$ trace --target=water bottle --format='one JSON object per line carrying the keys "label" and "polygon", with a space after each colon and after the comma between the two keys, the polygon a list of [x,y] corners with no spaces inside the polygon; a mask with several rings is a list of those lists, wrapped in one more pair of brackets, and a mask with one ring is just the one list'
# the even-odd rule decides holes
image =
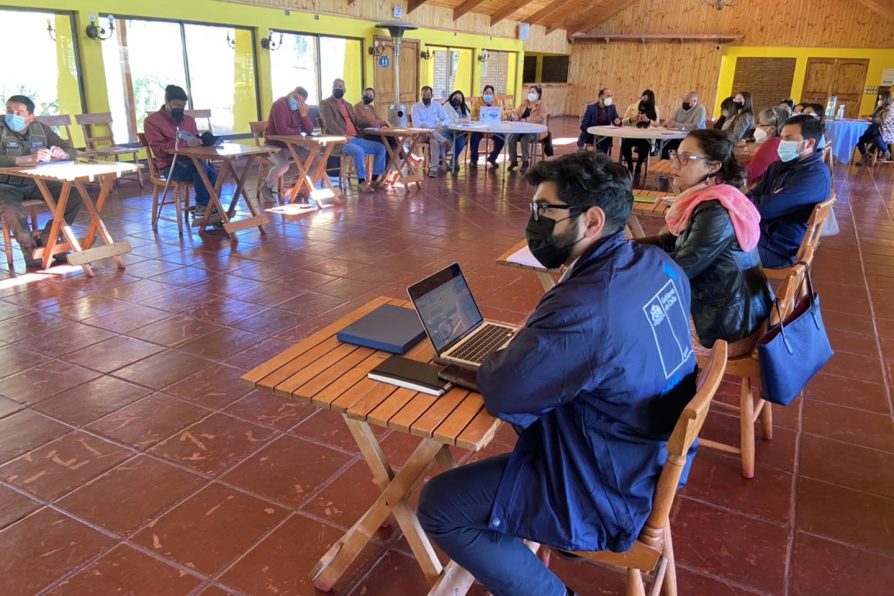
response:
{"label": "water bottle", "polygon": [[836,120],[843,120],[845,117],[845,104],[841,104],[838,108],[837,113]]}
{"label": "water bottle", "polygon": [[834,118],[836,113],[837,95],[831,95],[828,99],[825,112],[826,118],[830,119]]}

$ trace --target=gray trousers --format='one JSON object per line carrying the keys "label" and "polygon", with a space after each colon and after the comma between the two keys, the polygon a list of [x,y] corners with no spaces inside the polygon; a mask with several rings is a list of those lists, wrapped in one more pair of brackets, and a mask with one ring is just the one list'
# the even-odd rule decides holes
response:
{"label": "gray trousers", "polygon": [[[23,250],[34,248],[36,244],[31,232],[23,202],[28,199],[44,200],[34,180],[24,179],[20,184],[0,183],[0,217],[5,225],[10,231]],[[69,196],[64,215],[65,222],[69,224],[73,223],[83,204],[82,199],[74,189]],[[61,193],[62,183],[47,181],[45,183],[52,194],[56,197]],[[44,233],[48,235],[52,223],[52,219],[44,226]]]}
{"label": "gray trousers", "polygon": [[539,135],[531,133],[532,134],[510,134],[507,139],[508,145],[508,150],[510,161],[514,163],[517,162],[517,146],[520,140],[521,142],[522,161],[528,162],[530,149],[538,139]]}

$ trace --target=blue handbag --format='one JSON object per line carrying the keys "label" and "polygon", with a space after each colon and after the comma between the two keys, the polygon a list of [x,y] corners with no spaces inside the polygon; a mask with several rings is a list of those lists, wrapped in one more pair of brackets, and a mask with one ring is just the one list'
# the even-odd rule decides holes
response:
{"label": "blue handbag", "polygon": [[[772,326],[758,339],[757,346],[760,365],[761,397],[767,401],[787,406],[799,395],[807,384],[834,355],[821,317],[819,297],[814,291],[808,267],[805,273],[806,295],[797,302],[791,313],[778,323]],[[779,314],[778,298],[775,306]]]}

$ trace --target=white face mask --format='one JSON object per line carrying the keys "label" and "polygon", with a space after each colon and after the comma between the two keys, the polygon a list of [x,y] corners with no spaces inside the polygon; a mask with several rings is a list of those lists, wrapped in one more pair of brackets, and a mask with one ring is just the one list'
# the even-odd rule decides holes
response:
{"label": "white face mask", "polygon": [[883,102],[880,98],[877,102],[877,107],[881,107],[883,104]]}
{"label": "white face mask", "polygon": [[527,97],[529,101],[533,103],[537,101],[538,99],[538,94],[535,92],[530,92]]}
{"label": "white face mask", "polygon": [[607,107],[613,105],[613,98],[610,96],[603,99],[603,105]]}
{"label": "white face mask", "polygon": [[768,136],[767,132],[761,128],[756,128],[753,133],[754,139],[756,143],[762,143],[767,140]]}

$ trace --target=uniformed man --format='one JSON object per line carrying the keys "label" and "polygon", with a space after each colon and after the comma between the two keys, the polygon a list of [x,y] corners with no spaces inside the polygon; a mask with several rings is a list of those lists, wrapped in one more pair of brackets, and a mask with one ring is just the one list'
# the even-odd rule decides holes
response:
{"label": "uniformed man", "polygon": [[[47,126],[35,120],[33,100],[23,95],[15,95],[7,98],[5,118],[0,123],[0,167],[30,166],[55,160],[75,159],[76,151]],[[33,179],[13,176],[0,175],[0,217],[16,239],[23,253],[27,268],[40,268],[42,261],[33,257],[34,249],[45,244],[48,239],[52,221],[47,222],[39,239],[32,235],[22,202],[27,199],[44,199]],[[64,216],[66,223],[72,224],[82,205],[82,200],[75,192],[69,195]],[[58,197],[62,184],[56,182],[45,182],[51,192]]]}

